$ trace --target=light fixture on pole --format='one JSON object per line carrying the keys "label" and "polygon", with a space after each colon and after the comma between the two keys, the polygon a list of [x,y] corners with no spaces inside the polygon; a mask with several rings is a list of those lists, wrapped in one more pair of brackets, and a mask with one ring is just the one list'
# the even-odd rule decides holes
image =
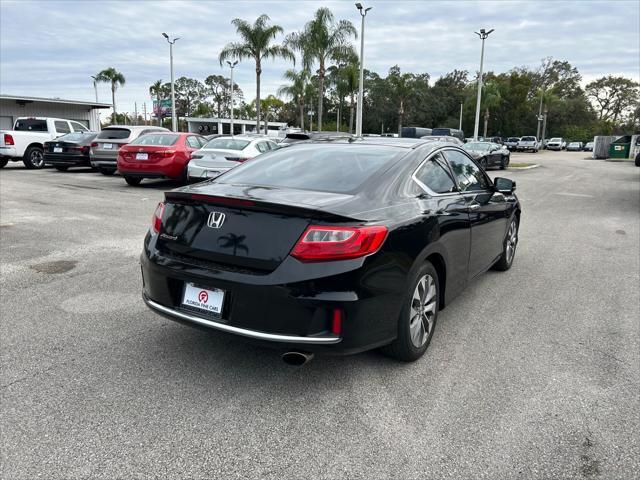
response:
{"label": "light fixture on pole", "polygon": [[173,65],[173,46],[176,41],[180,39],[180,37],[171,40],[167,34],[163,32],[162,34],[170,45],[170,65],[171,87],[172,116],[172,129],[174,132],[177,131],[177,122],[175,104],[174,74]]}
{"label": "light fixture on pole", "polygon": [[230,97],[230,133],[232,137],[234,134],[234,79],[233,81],[234,68],[238,63],[240,61],[236,60],[234,62],[228,61],[226,62],[229,66],[231,70],[230,79],[231,88]]}
{"label": "light fixture on pole", "polygon": [[482,41],[481,54],[480,65],[480,69],[478,79],[478,86],[476,110],[474,128],[474,132],[473,139],[477,141],[478,137],[481,100],[482,83],[483,75],[483,67],[484,45],[485,40],[494,30],[485,31],[485,29],[481,29],[479,33],[475,32],[479,37]]}
{"label": "light fixture on pole", "polygon": [[361,35],[359,75],[359,89],[357,105],[356,130],[356,136],[362,136],[362,126],[363,104],[363,74],[364,52],[364,39],[365,19],[367,12],[373,7],[369,7],[365,9],[361,3],[356,3],[355,5],[361,16],[361,30],[360,35]]}

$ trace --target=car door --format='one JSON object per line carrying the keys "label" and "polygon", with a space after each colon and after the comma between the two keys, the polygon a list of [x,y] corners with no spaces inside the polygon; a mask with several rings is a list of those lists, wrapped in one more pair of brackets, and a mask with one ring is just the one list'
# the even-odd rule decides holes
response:
{"label": "car door", "polygon": [[501,254],[511,207],[504,195],[496,191],[491,180],[476,164],[471,158],[462,151],[457,149],[446,149],[444,153],[465,202],[469,215],[471,227],[471,243],[469,259],[469,278],[476,276],[490,267]]}
{"label": "car door", "polygon": [[[444,249],[446,253],[447,271],[447,294],[453,297],[466,286],[468,275],[468,262],[471,245],[471,232],[470,217],[465,199],[458,189],[455,181],[445,159],[441,153],[435,152],[426,157],[412,175],[412,180],[427,194],[419,200],[423,212],[428,216],[433,216],[437,217],[439,238],[436,239]],[[426,234],[425,243],[433,240],[433,229],[428,229]]]}

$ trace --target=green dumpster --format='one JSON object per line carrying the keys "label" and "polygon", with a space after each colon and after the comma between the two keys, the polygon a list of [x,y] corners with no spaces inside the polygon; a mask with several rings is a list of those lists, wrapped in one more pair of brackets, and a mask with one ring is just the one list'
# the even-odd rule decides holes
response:
{"label": "green dumpster", "polygon": [[619,138],[610,144],[609,149],[609,158],[623,158],[625,159],[629,157],[631,141],[631,136],[627,135]]}

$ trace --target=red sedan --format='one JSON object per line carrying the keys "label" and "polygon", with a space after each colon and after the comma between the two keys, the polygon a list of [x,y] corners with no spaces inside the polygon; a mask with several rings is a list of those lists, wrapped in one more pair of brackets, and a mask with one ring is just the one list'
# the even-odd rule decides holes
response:
{"label": "red sedan", "polygon": [[207,142],[205,138],[193,133],[180,133],[169,132],[165,133],[152,133],[141,136],[132,142],[120,148],[118,155],[117,166],[118,170],[128,184],[133,186],[139,185],[143,178],[166,178],[180,180],[186,182],[187,176],[186,172],[188,163],[193,152],[200,149]]}

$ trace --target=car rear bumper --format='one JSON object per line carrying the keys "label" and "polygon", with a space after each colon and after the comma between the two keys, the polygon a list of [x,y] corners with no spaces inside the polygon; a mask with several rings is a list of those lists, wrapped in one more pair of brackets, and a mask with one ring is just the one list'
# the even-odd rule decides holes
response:
{"label": "car rear bumper", "polygon": [[117,151],[114,151],[113,154],[104,154],[96,153],[92,151],[90,158],[90,162],[92,167],[99,168],[106,168],[115,170],[117,167]]}
{"label": "car rear bumper", "polygon": [[182,177],[185,167],[178,161],[171,158],[158,161],[128,161],[124,160],[120,157],[117,163],[117,167],[120,174],[133,177],[144,178],[166,178],[177,179]]}
{"label": "car rear bumper", "polygon": [[10,147],[2,146],[4,147],[0,147],[0,158],[14,158],[18,157],[15,147]]}
{"label": "car rear bumper", "polygon": [[80,155],[71,155],[57,154],[45,153],[44,158],[45,164],[49,165],[68,166],[90,166],[90,161],[88,157]]}
{"label": "car rear bumper", "polygon": [[[237,278],[249,279],[245,281],[231,281],[221,272],[164,256],[156,252],[151,255],[146,247],[141,256],[144,301],[152,310],[174,321],[196,327],[237,335],[252,341],[278,348],[307,350],[320,353],[349,354],[371,349],[391,342],[397,334],[397,321],[402,301],[402,286],[394,283],[387,290],[379,288],[379,283],[367,276],[367,280],[376,285],[375,292],[369,291],[359,278],[357,269],[307,281],[290,283],[276,280],[277,274],[258,275],[236,274]],[[181,306],[186,281],[207,289],[219,289],[225,292],[221,316],[216,317]],[[341,332],[333,333],[332,316],[337,308],[343,313]],[[270,275],[276,283],[269,283]],[[290,262],[298,262],[290,257]]]}

